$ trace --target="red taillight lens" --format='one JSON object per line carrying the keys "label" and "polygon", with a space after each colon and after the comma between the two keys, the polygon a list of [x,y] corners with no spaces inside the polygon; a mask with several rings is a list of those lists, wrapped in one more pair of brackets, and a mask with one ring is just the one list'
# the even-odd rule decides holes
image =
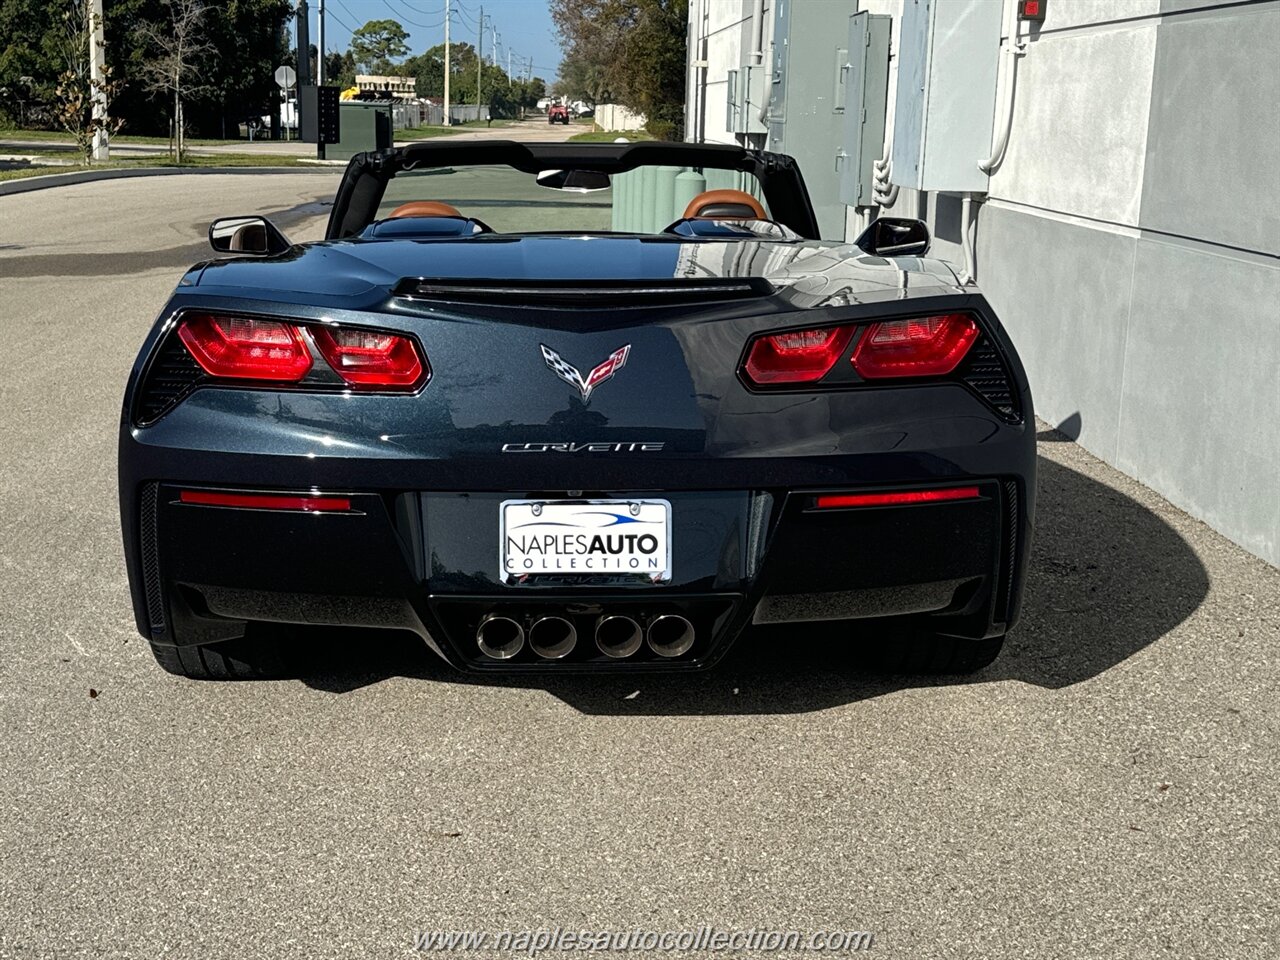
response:
{"label": "red taillight lens", "polygon": [[936,489],[871,493],[818,495],[815,506],[820,509],[901,505],[973,499],[980,497],[980,489],[975,486]]}
{"label": "red taillight lens", "polygon": [[429,374],[429,367],[411,338],[387,333],[354,329],[331,329],[318,327],[311,330],[320,352],[337,373],[351,386],[413,389]]}
{"label": "red taillight lens", "polygon": [[252,509],[316,512],[351,512],[350,499],[345,497],[314,495],[257,494],[185,490],[180,492],[180,503]]}
{"label": "red taillight lens", "polygon": [[851,360],[854,369],[864,378],[914,377],[944,375],[955,369],[977,337],[978,329],[973,319],[961,313],[879,322],[870,326],[858,343]]}
{"label": "red taillight lens", "polygon": [[745,373],[751,381],[757,384],[809,383],[819,380],[829,372],[846,349],[853,332],[853,326],[802,330],[760,337],[753,342],[745,366]]}
{"label": "red taillight lens", "polygon": [[302,379],[312,367],[312,357],[297,327],[282,322],[241,317],[206,314],[190,314],[184,318],[178,330],[178,335],[199,365],[209,374],[216,377],[294,382]]}

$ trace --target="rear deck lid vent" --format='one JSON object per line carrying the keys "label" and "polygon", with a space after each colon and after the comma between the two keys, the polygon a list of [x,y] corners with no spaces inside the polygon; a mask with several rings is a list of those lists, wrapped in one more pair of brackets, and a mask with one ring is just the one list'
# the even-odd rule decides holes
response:
{"label": "rear deck lid vent", "polygon": [[488,278],[410,278],[399,281],[393,291],[393,296],[412,299],[569,308],[606,305],[618,309],[679,304],[701,304],[762,298],[774,293],[774,286],[761,277],[725,278],[618,280],[535,279],[499,280]]}

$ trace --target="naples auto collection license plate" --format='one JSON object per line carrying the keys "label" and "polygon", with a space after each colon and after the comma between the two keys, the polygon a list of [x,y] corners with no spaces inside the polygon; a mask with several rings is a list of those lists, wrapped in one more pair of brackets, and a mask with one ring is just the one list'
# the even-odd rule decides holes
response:
{"label": "naples auto collection license plate", "polygon": [[560,501],[536,500],[506,500],[500,504],[500,548],[501,580],[508,582],[543,574],[570,577],[625,576],[655,583],[667,582],[671,576],[671,502],[658,499]]}

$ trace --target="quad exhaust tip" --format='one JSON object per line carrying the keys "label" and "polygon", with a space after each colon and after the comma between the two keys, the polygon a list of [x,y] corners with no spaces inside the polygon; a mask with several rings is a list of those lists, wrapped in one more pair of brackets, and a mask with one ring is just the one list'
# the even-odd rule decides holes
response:
{"label": "quad exhaust tip", "polygon": [[639,650],[644,641],[644,632],[638,622],[631,617],[619,615],[607,615],[599,618],[595,628],[595,643],[600,652],[611,658],[620,659],[632,656]]}
{"label": "quad exhaust tip", "polygon": [[577,644],[577,633],[572,621],[560,616],[544,616],[535,621],[529,628],[528,639],[530,649],[539,657],[550,660],[560,659],[570,654]]}
{"label": "quad exhaust tip", "polygon": [[654,654],[664,658],[674,658],[684,655],[692,648],[695,638],[695,631],[691,622],[685,617],[678,615],[660,615],[651,621],[646,632],[646,642]]}
{"label": "quad exhaust tip", "polygon": [[[482,654],[492,660],[509,660],[519,655],[526,645],[541,659],[556,660],[569,656],[576,647],[578,636],[573,621],[566,617],[557,615],[541,616],[530,625],[527,632],[517,619],[492,612],[481,620],[476,631],[476,642]],[[683,656],[693,647],[696,635],[693,625],[686,617],[676,614],[662,614],[650,620],[646,629],[636,619],[625,615],[611,614],[598,617],[594,631],[595,644],[601,653],[612,659],[623,659],[633,656],[646,644],[655,655],[668,659]]]}
{"label": "quad exhaust tip", "polygon": [[495,660],[508,660],[519,654],[525,644],[525,630],[516,620],[502,615],[490,614],[482,619],[477,628],[476,639],[478,647],[485,656]]}

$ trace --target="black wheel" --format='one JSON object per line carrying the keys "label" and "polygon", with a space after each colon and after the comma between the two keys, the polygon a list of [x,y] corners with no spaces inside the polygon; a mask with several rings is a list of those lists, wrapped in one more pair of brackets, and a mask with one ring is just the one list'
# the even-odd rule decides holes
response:
{"label": "black wheel", "polygon": [[884,642],[872,655],[874,667],[882,672],[900,674],[927,674],[936,675],[973,673],[988,666],[998,657],[1004,642],[1004,636],[975,640],[938,634],[919,629]]}
{"label": "black wheel", "polygon": [[288,667],[282,644],[269,636],[227,641],[199,646],[174,646],[151,643],[151,650],[158,664],[169,673],[191,679],[208,680],[242,680],[279,678],[288,675]]}

